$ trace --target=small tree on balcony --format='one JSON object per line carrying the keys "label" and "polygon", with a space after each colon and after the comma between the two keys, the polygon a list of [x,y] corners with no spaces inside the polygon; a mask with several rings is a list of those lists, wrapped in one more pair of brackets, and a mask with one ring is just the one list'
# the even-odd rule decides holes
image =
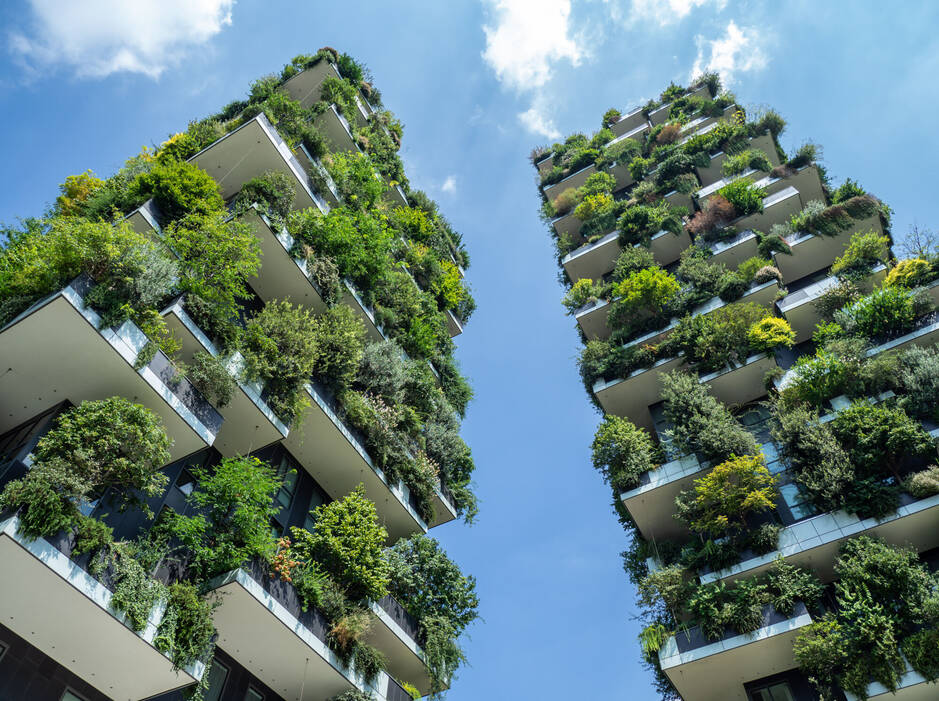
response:
{"label": "small tree on balcony", "polygon": [[613,488],[617,494],[637,486],[640,475],[654,467],[654,449],[651,439],[645,430],[636,426],[626,418],[611,415],[607,415],[597,431],[592,446],[593,465]]}

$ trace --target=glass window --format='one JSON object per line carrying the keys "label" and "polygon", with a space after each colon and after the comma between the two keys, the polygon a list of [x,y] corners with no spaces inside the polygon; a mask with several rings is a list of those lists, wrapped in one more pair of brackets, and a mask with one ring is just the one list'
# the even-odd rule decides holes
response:
{"label": "glass window", "polygon": [[787,682],[781,682],[772,685],[751,691],[750,694],[752,701],[796,701]]}
{"label": "glass window", "polygon": [[196,487],[197,481],[192,473],[188,470],[183,470],[180,475],[176,483],[176,487],[186,496],[190,496]]}
{"label": "glass window", "polygon": [[244,701],[263,701],[263,695],[250,686],[247,691],[245,696]]}
{"label": "glass window", "polygon": [[84,698],[79,696],[72,691],[67,689],[63,694],[60,701],[86,701]]}
{"label": "glass window", "polygon": [[7,645],[1,642],[0,643],[0,659],[1,661],[8,647]]}
{"label": "glass window", "polygon": [[297,471],[288,456],[284,454],[278,472],[284,481],[282,486],[276,496],[276,502],[280,505],[283,510],[289,509],[291,504],[297,487],[298,475]]}
{"label": "glass window", "polygon": [[228,668],[217,660],[213,660],[211,667],[208,673],[208,679],[207,688],[203,696],[204,701],[218,701],[221,697],[227,678],[229,672]]}
{"label": "glass window", "polygon": [[315,519],[312,512],[315,508],[325,503],[323,496],[318,489],[314,489],[307,510],[303,524],[303,528],[312,532],[315,526]]}
{"label": "glass window", "polygon": [[816,514],[816,510],[801,491],[795,483],[784,484],[779,487],[780,493],[791,512],[794,518],[798,520],[810,517]]}

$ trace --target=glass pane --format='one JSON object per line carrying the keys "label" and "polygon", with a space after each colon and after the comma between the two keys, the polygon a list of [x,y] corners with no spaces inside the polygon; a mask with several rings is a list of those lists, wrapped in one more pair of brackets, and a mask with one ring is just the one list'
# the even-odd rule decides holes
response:
{"label": "glass pane", "polygon": [[224,688],[229,669],[214,659],[212,665],[208,673],[208,687],[203,697],[205,701],[219,701]]}
{"label": "glass pane", "polygon": [[788,683],[784,682],[773,686],[768,689],[770,695],[771,701],[794,701],[794,697],[789,687]]}
{"label": "glass pane", "polygon": [[61,698],[61,701],[84,701],[86,700],[78,696],[72,692],[68,690],[66,690]]}
{"label": "glass pane", "polygon": [[263,695],[258,692],[254,689],[249,687],[245,696],[245,701],[263,701]]}

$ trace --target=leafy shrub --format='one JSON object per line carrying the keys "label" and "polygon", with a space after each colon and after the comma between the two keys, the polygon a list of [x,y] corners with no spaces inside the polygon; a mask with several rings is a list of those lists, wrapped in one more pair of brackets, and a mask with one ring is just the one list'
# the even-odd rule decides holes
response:
{"label": "leafy shrub", "polygon": [[616,298],[611,306],[609,319],[611,325],[627,327],[634,323],[637,317],[642,318],[657,314],[678,295],[680,288],[678,281],[670,274],[657,266],[644,269],[631,274],[614,287],[613,293]]}
{"label": "leafy shrub", "polygon": [[[346,206],[356,209],[365,209],[375,205],[386,189],[385,183],[375,175],[375,166],[368,154],[359,152],[351,153],[330,152],[324,155],[322,161],[333,180],[337,192]],[[325,183],[320,187],[326,187]]]}
{"label": "leafy shrub", "polygon": [[681,207],[672,208],[663,200],[655,205],[635,205],[626,209],[617,222],[617,227],[620,233],[620,242],[623,247],[646,241],[661,230],[678,233],[681,226],[681,217],[687,212]]}
{"label": "leafy shrub", "polygon": [[0,497],[2,508],[20,509],[20,531],[28,537],[46,537],[79,523],[78,503],[109,488],[115,489],[120,499],[133,501],[132,490],[140,490],[146,497],[159,494],[167,482],[160,470],[169,458],[169,442],[159,417],[149,409],[120,397],[86,401],[60,415],[55,426],[36,444],[33,467],[25,476],[7,483]]}
{"label": "leafy shrub", "polygon": [[725,227],[738,216],[738,212],[734,205],[719,192],[707,199],[701,210],[695,213],[688,222],[686,227],[691,236],[699,236],[707,240],[713,239],[712,234]]}
{"label": "leafy shrub", "polygon": [[246,181],[233,201],[236,211],[243,211],[255,203],[259,203],[261,212],[268,215],[279,227],[286,219],[292,208],[294,198],[296,194],[296,187],[292,178],[280,171],[267,171],[261,175]]}
{"label": "leafy shrub", "polygon": [[623,417],[607,415],[597,431],[592,446],[593,466],[602,474],[604,481],[610,483],[616,492],[620,493],[637,486],[640,475],[654,467],[652,442],[647,432]]}
{"label": "leafy shrub", "polygon": [[209,215],[220,212],[225,207],[216,181],[203,170],[194,164],[170,158],[157,160],[148,172],[140,175],[134,183],[135,191],[142,197],[152,197],[162,217],[169,222],[186,215]]}
{"label": "leafy shrub", "polygon": [[231,400],[237,387],[235,380],[224,363],[217,357],[201,350],[196,352],[190,365],[187,370],[187,379],[210,401],[218,408],[226,406]]}
{"label": "leafy shrub", "polygon": [[843,202],[826,208],[823,203],[816,201],[809,202],[802,212],[792,217],[790,224],[793,231],[808,233],[825,236],[836,236],[851,226],[856,221],[871,217],[881,211],[881,203],[875,198],[869,195],[861,195],[849,199]]}
{"label": "leafy shrub", "polygon": [[799,357],[790,372],[788,382],[782,392],[786,401],[802,401],[817,405],[844,392],[849,376],[850,369],[845,361],[833,353],[821,348],[813,355],[807,355]]}
{"label": "leafy shrub", "polygon": [[915,258],[899,261],[888,273],[884,282],[884,286],[900,286],[908,288],[912,288],[924,283],[932,276],[932,267],[929,262],[921,258]]}
{"label": "leafy shrub", "polygon": [[599,297],[602,290],[602,286],[594,283],[594,281],[588,278],[582,278],[575,282],[563,298],[562,303],[567,310],[569,314],[573,314],[583,306],[594,301]]}
{"label": "leafy shrub", "polygon": [[563,215],[573,210],[579,205],[583,198],[582,193],[576,188],[568,188],[557,195],[552,202],[557,217]]}
{"label": "leafy shrub", "polygon": [[753,169],[759,171],[768,172],[772,169],[772,165],[767,157],[762,151],[755,149],[749,149],[742,152],[727,156],[722,164],[722,176],[729,177],[742,173],[748,169]]}
{"label": "leafy shrub", "polygon": [[314,320],[314,352],[313,375],[334,392],[340,392],[350,386],[357,373],[363,353],[366,333],[363,323],[349,307],[344,305],[337,305],[329,309]]}
{"label": "leafy shrub", "polygon": [[360,486],[344,498],[318,507],[314,511],[315,526],[312,533],[300,528],[292,528],[292,535],[295,549],[303,558],[319,562],[328,574],[340,584],[352,601],[377,600],[386,595],[389,583],[390,567],[383,556],[382,548],[388,536],[387,531],[380,525],[375,505],[366,497],[364,486]]}
{"label": "leafy shrub", "polygon": [[918,499],[926,498],[939,493],[939,467],[932,465],[927,468],[911,475],[904,481],[904,487],[907,492]]}
{"label": "leafy shrub", "polygon": [[901,650],[913,669],[921,674],[927,680],[933,682],[939,679],[939,629],[933,628],[920,631],[909,636],[901,642]]}
{"label": "leafy shrub", "polygon": [[902,392],[901,404],[911,415],[923,418],[935,417],[939,411],[939,351],[933,347],[927,348],[913,346],[899,353],[899,367],[896,376],[898,387]]}
{"label": "leafy shrub", "polygon": [[753,350],[759,352],[770,352],[780,347],[792,347],[795,341],[795,334],[788,322],[783,318],[768,316],[753,324],[747,332],[748,339]]}
{"label": "leafy shrub", "polygon": [[844,308],[835,315],[837,321],[849,333],[854,332],[871,339],[876,339],[900,335],[912,329],[917,317],[917,310],[913,294],[909,291],[898,287],[881,287]]}
{"label": "leafy shrub", "polygon": [[669,340],[684,354],[687,362],[704,371],[720,369],[731,363],[740,364],[754,351],[750,344],[749,329],[769,315],[765,309],[754,303],[737,303],[721,307],[705,315],[687,316],[680,319]]}
{"label": "leafy shrub", "polygon": [[635,246],[624,249],[617,259],[612,276],[613,280],[617,282],[621,282],[631,275],[647,268],[655,266],[654,256],[651,250],[642,246]]}
{"label": "leafy shrub", "polygon": [[762,513],[775,508],[775,500],[778,495],[776,480],[768,471],[761,455],[733,456],[712,468],[705,476],[695,480],[693,488],[679,495],[676,501],[679,517],[686,522],[692,531],[716,537],[745,527],[748,515]]}
{"label": "leafy shrub", "polygon": [[746,179],[738,179],[719,189],[717,194],[724,198],[733,206],[737,216],[744,216],[763,211],[763,200],[766,195],[765,190],[756,186]]}
{"label": "leafy shrub", "polygon": [[885,263],[889,258],[890,252],[889,248],[890,242],[889,237],[881,235],[872,230],[865,233],[857,232],[852,235],[851,240],[842,255],[833,262],[831,269],[832,274],[840,276],[847,276],[856,279],[862,278],[870,273],[877,263]]}
{"label": "leafy shrub", "polygon": [[866,191],[855,181],[848,177],[844,183],[833,191],[831,197],[832,204],[840,204],[856,197],[865,195]]}
{"label": "leafy shrub", "polygon": [[841,279],[833,286],[824,292],[813,304],[815,309],[823,319],[829,320],[833,319],[836,312],[859,299],[863,295],[857,282],[849,279]]}
{"label": "leafy shrub", "polygon": [[60,194],[55,201],[55,213],[62,217],[80,216],[84,213],[86,201],[104,185],[104,181],[94,175],[92,171],[89,170],[81,174],[67,176],[64,183],[59,186]]}
{"label": "leafy shrub", "polygon": [[274,544],[270,528],[271,519],[280,511],[274,503],[274,497],[283,481],[270,465],[254,457],[224,458],[214,469],[205,467],[191,469],[198,483],[187,499],[196,511],[196,515],[190,516],[170,511],[165,514],[156,529],[179,541],[187,550],[189,567],[207,579],[237,568],[250,559],[257,557],[267,560],[274,554]]}
{"label": "leafy shrub", "polygon": [[275,412],[287,422],[293,422],[308,404],[304,387],[315,367],[318,356],[317,341],[317,322],[312,312],[291,304],[285,300],[272,300],[253,318],[249,321],[245,329],[242,351],[245,360],[244,375],[247,380],[264,382],[267,393],[267,402]]}
{"label": "leafy shrub", "polygon": [[686,453],[700,452],[704,460],[720,462],[734,455],[753,455],[759,452],[753,436],[742,427],[722,404],[708,394],[707,388],[698,382],[697,378],[683,372],[671,372],[662,376],[662,397],[664,401],[665,417],[671,426],[669,434],[679,448]]}
{"label": "leafy shrub", "polygon": [[182,669],[198,661],[205,661],[213,647],[215,631],[212,621],[212,612],[218,603],[201,598],[193,584],[181,582],[169,585],[167,606],[157,631],[153,644],[160,651],[169,654],[175,669]]}

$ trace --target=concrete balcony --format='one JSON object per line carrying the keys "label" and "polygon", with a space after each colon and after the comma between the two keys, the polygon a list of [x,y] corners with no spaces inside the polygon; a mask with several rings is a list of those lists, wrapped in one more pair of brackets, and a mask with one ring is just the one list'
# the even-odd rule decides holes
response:
{"label": "concrete balcony", "polygon": [[336,105],[330,105],[324,112],[316,116],[313,122],[315,127],[323,134],[332,151],[347,153],[356,153],[361,151],[354,137],[348,121],[339,111]]}
{"label": "concrete balcony", "polygon": [[714,263],[725,265],[728,269],[734,269],[748,259],[759,255],[758,238],[752,230],[743,230],[726,239],[710,243],[709,247],[712,254],[710,261]]}
{"label": "concrete balcony", "polygon": [[772,194],[767,195],[763,201],[763,211],[742,217],[732,223],[739,230],[754,230],[769,233],[774,225],[788,222],[792,216],[799,213],[807,202],[801,196],[799,191],[791,185],[787,186]]}
{"label": "concrete balcony", "polygon": [[586,244],[566,255],[562,260],[562,265],[573,282],[584,278],[597,280],[613,270],[616,260],[622,251],[618,231],[613,231],[594,242]]}
{"label": "concrete balcony", "polygon": [[616,122],[609,127],[615,137],[620,137],[632,132],[640,127],[648,125],[647,120],[641,107],[633,109],[625,114],[621,115],[617,122]]}
{"label": "concrete balcony", "polygon": [[[704,167],[697,167],[696,171],[702,184],[707,186],[723,178],[722,165],[728,154],[721,151],[711,156],[710,164]],[[750,140],[748,148],[761,151],[767,156],[773,166],[780,165],[779,157],[772,136],[768,132]]]}
{"label": "concrete balcony", "polygon": [[[264,389],[261,383],[241,381],[243,361],[240,351],[225,360],[230,373],[236,381],[237,387],[230,402],[219,410],[226,420],[215,442],[216,449],[225,456],[246,455],[262,447],[286,437],[290,433],[287,424],[278,417],[265,401]],[[184,363],[191,363],[196,352],[204,351],[218,358],[221,353],[186,311],[182,300],[177,300],[163,311],[162,315],[169,329],[181,344],[180,357]]]}
{"label": "concrete balcony", "polygon": [[315,180],[322,180],[326,185],[326,187],[317,192],[326,202],[330,208],[341,205],[340,197],[335,183],[329,172],[320,160],[311,155],[305,145],[300,144],[294,153],[297,160],[301,165],[305,173],[311,178],[311,182]]}
{"label": "concrete balcony", "polygon": [[811,623],[812,619],[803,604],[797,603],[791,616],[779,613],[770,606],[763,607],[763,625],[753,633],[742,635],[729,631],[720,640],[713,642],[707,639],[697,627],[671,637],[659,651],[659,661],[663,671],[683,697],[697,701],[748,701],[744,686],[746,682],[786,671],[796,666],[792,645],[800,630]]}
{"label": "concrete balcony", "polygon": [[857,515],[842,511],[817,515],[781,529],[778,549],[765,555],[744,557],[742,561],[727,569],[702,575],[701,582],[708,582],[721,580],[730,581],[759,574],[771,568],[776,558],[782,555],[788,562],[814,571],[824,583],[835,579],[833,568],[841,545],[847,539],[861,535],[876,537],[896,546],[912,545],[920,553],[939,546],[939,495],[917,500],[904,493],[898,511],[879,520],[872,518],[861,519]]}
{"label": "concrete balcony", "polygon": [[151,611],[145,627],[139,634],[130,628],[124,615],[111,608],[113,592],[70,558],[73,544],[66,536],[29,540],[18,533],[19,521],[15,515],[0,520],[0,615],[7,627],[110,698],[121,701],[146,698],[191,686],[200,680],[204,670],[202,662],[182,670],[174,670],[170,659],[154,647],[153,643],[166,608],[158,603]]}
{"label": "concrete balcony", "polygon": [[630,419],[633,422],[650,430],[654,425],[648,407],[659,400],[661,376],[665,373],[677,369],[683,365],[683,358],[677,357],[660,360],[648,368],[640,368],[632,372],[625,378],[597,381],[593,387],[593,392],[605,412]]}
{"label": "concrete balcony", "polygon": [[901,350],[910,346],[929,347],[939,342],[939,320],[935,320],[934,315],[930,316],[919,321],[917,327],[909,332],[873,347],[865,351],[868,357],[890,350]]}
{"label": "concrete balcony", "polygon": [[825,236],[813,234],[796,233],[787,239],[792,255],[779,254],[775,256],[776,264],[787,283],[802,278],[820,270],[828,268],[844,251],[854,233],[872,231],[883,234],[883,228],[879,213],[869,217],[857,220],[849,227],[835,236]]}
{"label": "concrete balcony", "polygon": [[740,406],[751,402],[765,395],[766,391],[764,380],[767,373],[777,367],[776,361],[773,355],[765,353],[753,354],[739,365],[729,365],[725,368],[705,374],[700,375],[700,382],[709,385],[711,394],[720,401],[729,406]]}
{"label": "concrete balcony", "polygon": [[322,84],[326,78],[342,79],[338,67],[330,61],[322,60],[310,68],[305,69],[287,80],[281,87],[292,99],[299,101],[303,108],[308,109],[321,99]]}
{"label": "concrete balcony", "polygon": [[[867,700],[872,701],[933,701],[936,697],[936,683],[927,681],[922,675],[914,670],[907,663],[907,670],[902,676],[896,693],[891,691],[878,682],[872,682],[867,688]],[[844,694],[846,701],[860,701],[857,697],[845,690]]]}
{"label": "concrete balcony", "polygon": [[780,178],[772,177],[762,171],[749,169],[740,174],[720,179],[701,189],[695,195],[699,202],[703,203],[725,186],[739,180],[748,180],[765,191],[768,197],[777,194],[790,187],[795,188],[799,193],[803,202],[814,200],[824,201],[824,194],[821,181],[816,166],[806,166],[789,176]]}
{"label": "concrete balcony", "polygon": [[446,321],[448,332],[451,338],[455,338],[463,333],[463,328],[462,324],[456,315],[451,310],[447,309],[444,313]]}
{"label": "concrete balcony", "polygon": [[694,455],[688,455],[665,463],[645,473],[641,477],[639,486],[621,494],[620,498],[635,521],[642,536],[648,540],[674,539],[688,536],[688,528],[675,518],[675,499],[679,493],[691,487],[694,480],[702,476],[709,467],[709,463],[703,463]]}
{"label": "concrete balcony", "polygon": [[570,174],[558,182],[547,186],[543,190],[544,195],[549,201],[554,199],[561,193],[569,189],[576,189],[582,186],[590,176],[598,172],[597,168],[593,163]]}
{"label": "concrete balcony", "polygon": [[[809,339],[814,331],[815,327],[822,319],[816,308],[815,303],[828,291],[837,286],[839,279],[835,276],[829,276],[794,290],[791,288],[787,296],[777,301],[776,306],[785,319],[789,322],[796,334],[796,342],[800,343]],[[886,267],[879,263],[867,278],[862,282],[862,290],[869,293],[874,285],[882,282],[886,275]]]}
{"label": "concrete balcony", "polygon": [[304,611],[293,586],[279,579],[271,578],[265,566],[257,563],[249,563],[209,582],[209,588],[220,595],[221,604],[214,613],[214,622],[219,634],[218,643],[226,652],[261,681],[285,699],[300,698],[301,692],[315,690],[318,698],[328,698],[353,689],[378,696],[382,700],[395,698],[388,690],[398,685],[383,671],[370,686],[354,669],[345,666],[326,644],[328,625],[325,618],[313,608]]}
{"label": "concrete balcony", "polygon": [[159,240],[159,235],[162,231],[160,223],[161,217],[153,199],[151,199],[132,211],[124,217],[124,221],[137,233],[148,237],[155,241]]}
{"label": "concrete balcony", "polygon": [[115,328],[100,328],[101,316],[85,304],[84,298],[95,283],[86,276],[80,276],[62,290],[39,301],[0,330],[0,357],[7,369],[0,378],[0,433],[66,399],[73,403],[116,396],[121,396],[147,407],[159,415],[172,444],[169,452],[174,460],[213,444],[223,426],[222,417],[187,379],[178,377],[170,361],[161,351],[157,351],[152,360],[140,369],[134,367],[140,352],[148,343],[148,338],[133,322],[127,321]]}
{"label": "concrete balcony", "polygon": [[[649,121],[655,126],[667,122],[669,113],[672,103],[670,102],[650,111],[648,115]],[[711,98],[709,89],[706,85],[703,85],[692,91],[686,92],[684,96],[688,97]]]}
{"label": "concrete balcony", "polygon": [[419,642],[420,636],[420,628],[418,622],[389,594],[378,602],[370,602],[370,607],[377,621],[366,635],[365,640],[384,653],[387,659],[387,669],[395,678],[406,681],[414,686],[424,695],[429,694],[431,690],[431,682],[425,659],[425,654]]}
{"label": "concrete balcony", "polygon": [[313,190],[303,166],[263,113],[258,115],[193,156],[188,160],[206,171],[219,185],[222,197],[227,201],[241,190],[246,182],[269,171],[281,172],[288,176],[297,188],[292,207],[298,210],[316,206],[322,212],[328,211],[328,206]]}

